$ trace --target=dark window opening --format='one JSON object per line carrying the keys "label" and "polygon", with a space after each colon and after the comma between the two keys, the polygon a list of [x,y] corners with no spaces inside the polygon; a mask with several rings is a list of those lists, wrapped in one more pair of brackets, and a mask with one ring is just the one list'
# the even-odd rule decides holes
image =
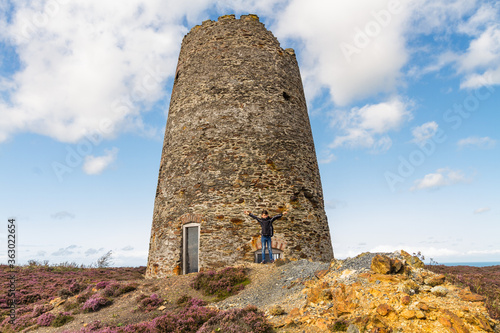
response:
{"label": "dark window opening", "polygon": [[283,98],[287,101],[289,101],[291,97],[290,95],[285,92],[283,92]]}
{"label": "dark window opening", "polygon": [[175,81],[177,81],[180,75],[180,71],[179,70],[176,74],[175,79]]}

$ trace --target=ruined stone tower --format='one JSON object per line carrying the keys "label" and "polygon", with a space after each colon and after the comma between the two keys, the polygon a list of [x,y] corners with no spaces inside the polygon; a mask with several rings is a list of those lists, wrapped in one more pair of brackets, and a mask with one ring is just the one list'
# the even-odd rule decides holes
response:
{"label": "ruined stone tower", "polygon": [[260,225],[242,212],[247,209],[259,216],[262,209],[268,209],[271,216],[287,209],[290,213],[274,223],[273,251],[276,256],[291,259],[309,258],[320,261],[330,261],[333,257],[330,234],[325,212],[320,178],[309,119],[298,65],[293,49],[282,49],[277,39],[264,26],[255,15],[244,15],[238,20],[231,14],[193,28],[183,39],[171,99],[164,141],[155,202],[146,277],[159,277],[260,260]]}

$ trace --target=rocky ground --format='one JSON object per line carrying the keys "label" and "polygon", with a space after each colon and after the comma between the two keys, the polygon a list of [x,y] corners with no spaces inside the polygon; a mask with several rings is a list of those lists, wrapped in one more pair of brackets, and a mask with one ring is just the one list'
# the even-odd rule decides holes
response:
{"label": "rocky ground", "polygon": [[[243,291],[220,302],[213,302],[208,305],[220,309],[239,308],[253,304],[263,311],[279,333],[297,333],[345,331],[352,333],[361,332],[431,332],[435,333],[500,332],[500,324],[489,317],[484,306],[484,298],[465,289],[461,289],[449,283],[444,276],[425,270],[422,262],[416,257],[403,251],[396,253],[366,253],[350,259],[328,263],[311,262],[306,260],[287,262],[280,261],[273,264],[246,264],[251,282]],[[154,291],[172,303],[184,294],[212,301],[188,286],[194,274],[164,279],[138,280],[139,287],[136,291],[124,295],[112,305],[94,313],[77,315],[74,321],[59,328],[39,328],[33,332],[58,332],[66,330],[76,330],[95,320],[115,325],[147,320],[146,313],[141,316],[131,311],[138,304],[133,300],[141,293],[150,294]],[[159,311],[170,308],[168,303],[160,307]]]}
{"label": "rocky ground", "polygon": [[335,261],[328,265],[301,260],[276,267],[252,267],[251,278],[254,282],[239,294],[217,304],[218,308],[240,307],[250,304],[256,305],[263,310],[279,332],[317,332],[346,331],[351,333],[362,332],[431,332],[435,333],[500,332],[500,324],[489,318],[483,303],[484,297],[459,288],[447,282],[444,275],[435,274],[424,269],[424,264],[416,257],[402,251],[397,253],[367,253],[342,261]]}
{"label": "rocky ground", "polygon": [[448,332],[460,333],[473,332],[500,332],[500,324],[488,317],[483,301],[483,297],[452,285],[447,282],[444,275],[438,275],[425,270],[423,264],[417,257],[413,257],[403,251],[401,253],[383,254],[368,253],[343,262],[333,262],[327,271],[316,273],[320,277],[306,283],[306,288],[300,292],[308,297],[306,306],[296,307],[279,319],[271,318],[281,332],[313,332],[346,331],[351,333],[362,332],[431,332],[435,333]]}

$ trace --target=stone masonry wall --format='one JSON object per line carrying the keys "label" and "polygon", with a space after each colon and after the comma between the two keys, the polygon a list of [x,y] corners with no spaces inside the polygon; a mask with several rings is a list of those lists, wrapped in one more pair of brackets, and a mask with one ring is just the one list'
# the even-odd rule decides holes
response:
{"label": "stone masonry wall", "polygon": [[278,41],[254,15],[243,15],[239,20],[230,15],[220,17],[218,21],[206,21],[200,26],[196,26],[184,37],[178,62],[166,128],[154,209],[147,272],[147,277],[160,277],[182,273],[182,226],[187,223],[200,223],[199,270],[230,265],[244,261],[254,261],[254,252],[260,248],[260,227],[257,222],[244,214],[245,209],[259,216],[262,209],[268,209],[271,216],[287,209],[290,214],[274,222],[275,232],[274,244],[283,251],[283,257],[291,259],[308,258],[321,261],[330,261],[334,256],[325,212],[320,177],[299,69],[293,49],[282,49]]}

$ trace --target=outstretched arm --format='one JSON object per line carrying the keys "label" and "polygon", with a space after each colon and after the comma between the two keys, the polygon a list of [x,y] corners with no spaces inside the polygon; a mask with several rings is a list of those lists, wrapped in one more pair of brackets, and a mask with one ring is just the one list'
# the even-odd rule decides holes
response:
{"label": "outstretched arm", "polygon": [[250,211],[244,211],[245,214],[257,220],[258,219],[257,216],[253,215]]}
{"label": "outstretched arm", "polygon": [[285,211],[284,212],[273,217],[271,220],[274,221],[277,219],[281,218],[282,216],[287,214],[289,212]]}

